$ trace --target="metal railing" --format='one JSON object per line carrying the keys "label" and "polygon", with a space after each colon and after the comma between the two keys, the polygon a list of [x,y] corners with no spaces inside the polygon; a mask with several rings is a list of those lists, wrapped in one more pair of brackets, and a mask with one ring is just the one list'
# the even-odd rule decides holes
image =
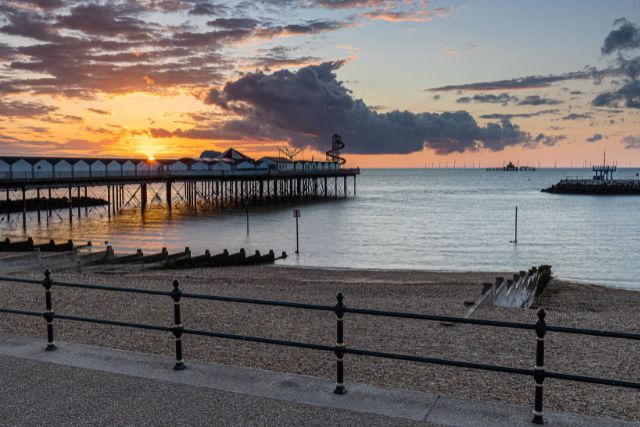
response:
{"label": "metal railing", "polygon": [[[636,340],[640,340],[640,334],[559,326],[550,326],[545,322],[546,312],[542,308],[538,310],[536,324],[435,315],[346,307],[342,293],[338,293],[336,305],[321,305],[247,298],[210,295],[182,292],[178,280],[173,280],[173,290],[166,291],[53,281],[48,269],[42,281],[38,280],[12,277],[0,277],[0,282],[9,282],[43,285],[45,292],[45,308],[44,312],[2,307],[0,313],[44,317],[46,323],[47,339],[46,351],[56,350],[54,339],[54,319],[73,321],[172,333],[175,341],[175,363],[172,369],[181,370],[186,368],[183,358],[182,335],[192,335],[282,346],[335,353],[336,361],[336,386],[333,393],[344,394],[346,390],[344,379],[344,356],[348,354],[380,358],[528,376],[533,378],[535,385],[534,406],[532,423],[543,424],[543,400],[544,382],[547,378],[586,383],[621,387],[640,390],[640,382],[594,377],[545,370],[544,359],[544,345],[547,332]],[[519,368],[488,364],[376,351],[347,347],[344,341],[344,330],[345,314],[363,315],[442,322],[535,331],[536,344],[535,364],[533,369]],[[182,324],[181,299],[190,299],[291,308],[336,313],[336,345],[328,345],[262,337],[226,333],[187,328]],[[173,301],[174,326],[163,326],[54,313],[52,301],[52,290],[57,287],[74,288],[170,297]]]}

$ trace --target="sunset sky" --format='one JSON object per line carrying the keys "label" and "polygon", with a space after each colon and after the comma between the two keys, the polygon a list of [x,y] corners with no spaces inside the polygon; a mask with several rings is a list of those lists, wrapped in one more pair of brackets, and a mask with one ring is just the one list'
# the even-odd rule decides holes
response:
{"label": "sunset sky", "polygon": [[620,166],[640,166],[640,3],[636,0],[596,1],[446,0],[278,0],[232,1],[177,0],[105,1],[56,0],[4,0],[0,1],[0,154],[53,154],[179,157],[196,157],[205,149],[222,150],[232,146],[252,156],[275,155],[280,146],[305,147],[304,158],[322,159],[334,132],[342,134],[351,167],[400,167],[496,165],[509,160],[531,165],[566,166],[601,161],[603,152]]}

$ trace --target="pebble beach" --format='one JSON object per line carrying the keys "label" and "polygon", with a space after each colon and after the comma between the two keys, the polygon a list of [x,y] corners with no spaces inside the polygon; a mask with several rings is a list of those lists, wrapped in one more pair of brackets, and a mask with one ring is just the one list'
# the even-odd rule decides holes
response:
{"label": "pebble beach", "polygon": [[[52,270],[53,280],[164,290],[170,290],[173,279],[178,279],[182,290],[188,292],[331,305],[335,304],[336,292],[343,292],[347,306],[454,316],[464,316],[470,302],[480,298],[483,284],[510,273],[466,273],[324,269],[271,266],[168,271],[110,271],[85,273]],[[531,369],[534,365],[535,335],[530,331],[348,314],[345,318],[345,343],[349,347]],[[534,386],[533,378],[498,373],[347,355],[345,359],[345,380],[347,388],[350,381],[484,400],[492,400],[532,406]],[[638,332],[637,308],[640,303],[640,292],[553,280],[531,309],[509,309],[485,305],[471,317],[535,323],[537,307],[546,308],[548,324],[631,332]],[[275,338],[330,345],[335,344],[335,316],[331,313],[284,308],[183,299],[183,325],[188,328]],[[335,356],[330,353],[185,335],[183,340],[185,364],[191,359],[330,378],[335,376]],[[546,368],[552,371],[635,381],[640,381],[639,343],[627,340],[549,333],[546,342]],[[55,313],[172,326],[174,306],[169,298],[78,289],[54,288],[53,301]],[[545,385],[545,408],[640,422],[640,394],[633,390],[548,379]],[[171,334],[55,320],[56,340],[174,356],[173,338]],[[4,307],[43,311],[44,291],[39,285],[0,282]],[[43,319],[3,314],[12,321],[0,322],[0,332],[46,338]],[[43,274],[31,272],[19,275],[41,278]]]}

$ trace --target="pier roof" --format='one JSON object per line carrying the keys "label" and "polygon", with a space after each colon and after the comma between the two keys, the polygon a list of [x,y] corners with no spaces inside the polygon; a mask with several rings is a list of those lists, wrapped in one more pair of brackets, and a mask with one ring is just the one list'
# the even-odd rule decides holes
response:
{"label": "pier roof", "polygon": [[265,160],[269,160],[278,163],[294,163],[294,161],[286,158],[281,157],[269,156],[265,156],[258,160],[258,162],[261,162]]}
{"label": "pier roof", "polygon": [[228,159],[234,161],[245,161],[254,162],[254,159],[244,154],[233,148],[230,148],[218,156],[218,158],[223,158]]}
{"label": "pier roof", "polygon": [[84,161],[90,164],[100,161],[106,164],[115,161],[122,164],[128,162],[138,163],[149,160],[144,158],[129,158],[107,157],[72,157],[58,156],[54,157],[42,156],[0,156],[0,160],[1,160],[9,164],[13,164],[21,160],[23,160],[31,164],[35,164],[43,160],[53,164],[63,161],[73,164]]}

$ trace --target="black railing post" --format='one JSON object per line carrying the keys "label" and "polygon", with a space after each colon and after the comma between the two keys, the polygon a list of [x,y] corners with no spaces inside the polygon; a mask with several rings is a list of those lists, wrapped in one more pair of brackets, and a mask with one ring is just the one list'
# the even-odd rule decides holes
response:
{"label": "black railing post", "polygon": [[54,341],[53,324],[54,313],[52,307],[52,301],[51,290],[53,282],[50,277],[50,270],[46,269],[44,273],[44,279],[42,284],[45,290],[45,311],[43,314],[47,327],[47,345],[44,351],[52,351],[56,349]]}
{"label": "black railing post", "polygon": [[537,424],[544,424],[543,415],[543,391],[545,375],[544,360],[544,338],[547,331],[547,325],[545,321],[546,313],[544,309],[540,308],[537,312],[538,318],[535,329],[536,333],[536,360],[534,372],[535,388],[535,400],[533,413],[534,415],[532,423]]}
{"label": "black railing post", "polygon": [[343,321],[345,309],[343,302],[343,293],[337,293],[337,303],[334,310],[337,318],[337,335],[335,352],[336,358],[336,364],[337,376],[336,387],[333,393],[342,395],[346,393],[346,389],[344,385],[344,364],[343,360],[344,356],[344,334]]}
{"label": "black railing post", "polygon": [[182,292],[179,288],[179,281],[174,279],[173,285],[173,289],[171,293],[171,297],[174,301],[174,322],[173,333],[175,337],[175,342],[176,362],[173,368],[175,370],[182,370],[186,368],[183,362],[182,347],[182,340],[183,326],[181,322],[181,316],[180,301],[182,296]]}

